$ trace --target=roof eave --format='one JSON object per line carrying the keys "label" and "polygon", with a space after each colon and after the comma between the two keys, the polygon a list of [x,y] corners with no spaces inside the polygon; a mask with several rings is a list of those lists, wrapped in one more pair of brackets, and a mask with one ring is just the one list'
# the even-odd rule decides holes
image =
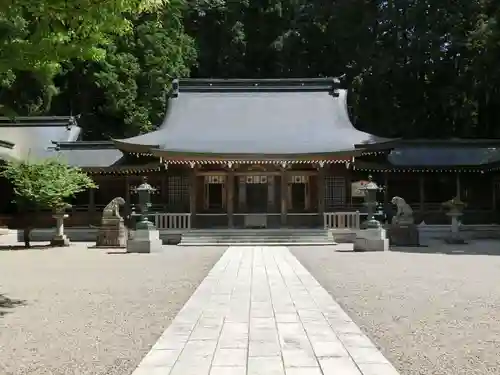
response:
{"label": "roof eave", "polygon": [[155,149],[149,149],[150,154],[166,160],[189,160],[193,161],[200,160],[220,160],[224,161],[251,160],[264,160],[291,161],[295,160],[310,161],[312,162],[320,160],[339,160],[352,161],[353,157],[360,156],[363,152],[359,150],[337,151],[338,152],[318,153],[290,154],[254,154],[239,154],[233,153],[229,154],[175,151],[171,151]]}
{"label": "roof eave", "polygon": [[159,145],[146,145],[126,142],[119,140],[113,139],[112,141],[117,149],[121,150],[119,151],[135,154],[141,154],[150,155],[152,149],[159,148]]}

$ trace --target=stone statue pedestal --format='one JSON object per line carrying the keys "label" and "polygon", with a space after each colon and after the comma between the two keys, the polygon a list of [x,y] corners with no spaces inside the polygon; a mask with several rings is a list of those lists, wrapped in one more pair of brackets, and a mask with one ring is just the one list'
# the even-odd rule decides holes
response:
{"label": "stone statue pedestal", "polygon": [[161,252],[163,244],[161,238],[160,240],[159,232],[153,224],[149,222],[145,223],[140,222],[142,223],[138,223],[137,228],[132,238],[127,241],[127,253],[148,253]]}
{"label": "stone statue pedestal", "polygon": [[68,237],[64,234],[64,219],[68,217],[68,214],[59,213],[52,216],[56,219],[56,232],[55,236],[51,239],[50,245],[53,246],[59,247],[70,246],[70,241]]}
{"label": "stone statue pedestal", "polygon": [[356,237],[354,243],[354,251],[389,251],[389,241],[386,235],[386,230],[381,227],[378,228],[371,228],[359,230],[356,234]]}
{"label": "stone statue pedestal", "polygon": [[391,245],[398,246],[419,246],[419,232],[417,226],[414,224],[391,224],[388,229],[388,235]]}
{"label": "stone statue pedestal", "polygon": [[450,217],[451,217],[451,233],[444,240],[446,243],[451,244],[465,244],[467,243],[461,235],[460,233],[459,226],[459,218],[464,214],[461,212],[449,211],[446,215]]}
{"label": "stone statue pedestal", "polygon": [[127,244],[128,233],[123,218],[119,217],[113,217],[111,218],[103,218],[101,225],[99,228],[96,243],[96,248],[125,248]]}

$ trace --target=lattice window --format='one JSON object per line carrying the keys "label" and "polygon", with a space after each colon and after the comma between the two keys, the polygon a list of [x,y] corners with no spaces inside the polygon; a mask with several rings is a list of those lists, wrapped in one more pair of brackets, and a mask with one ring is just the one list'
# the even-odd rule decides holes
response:
{"label": "lattice window", "polygon": [[189,201],[189,178],[186,176],[169,176],[167,180],[167,197],[169,206],[181,206]]}
{"label": "lattice window", "polygon": [[225,182],[225,177],[227,176],[221,175],[207,175],[209,176],[205,176],[205,184],[224,184]]}
{"label": "lattice window", "polygon": [[267,184],[268,182],[268,176],[264,175],[260,176],[261,175],[247,175],[249,176],[244,176],[240,177],[240,181],[241,181],[247,184]]}
{"label": "lattice window", "polygon": [[325,179],[324,191],[325,197],[325,208],[327,209],[340,208],[345,206],[347,201],[346,196],[346,181],[344,177],[340,176],[326,176]]}
{"label": "lattice window", "polygon": [[307,184],[309,179],[308,180],[308,176],[304,175],[289,175],[289,180],[288,182],[292,184]]}

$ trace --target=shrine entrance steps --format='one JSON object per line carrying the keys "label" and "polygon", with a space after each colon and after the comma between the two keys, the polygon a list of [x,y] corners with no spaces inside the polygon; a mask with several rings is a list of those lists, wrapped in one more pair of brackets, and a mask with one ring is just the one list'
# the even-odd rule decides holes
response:
{"label": "shrine entrance steps", "polygon": [[179,246],[204,246],[227,245],[237,246],[260,245],[264,246],[277,245],[334,245],[335,243],[332,235],[330,231],[323,229],[199,229],[197,230],[191,230],[182,234]]}

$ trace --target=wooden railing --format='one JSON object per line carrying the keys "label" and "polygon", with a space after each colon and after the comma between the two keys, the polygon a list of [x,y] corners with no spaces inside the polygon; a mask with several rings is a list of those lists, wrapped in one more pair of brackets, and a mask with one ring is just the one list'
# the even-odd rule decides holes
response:
{"label": "wooden railing", "polygon": [[325,229],[360,229],[360,214],[358,210],[354,212],[332,212],[324,213],[324,225]]}
{"label": "wooden railing", "polygon": [[154,213],[154,222],[155,226],[159,229],[191,229],[191,213]]}

